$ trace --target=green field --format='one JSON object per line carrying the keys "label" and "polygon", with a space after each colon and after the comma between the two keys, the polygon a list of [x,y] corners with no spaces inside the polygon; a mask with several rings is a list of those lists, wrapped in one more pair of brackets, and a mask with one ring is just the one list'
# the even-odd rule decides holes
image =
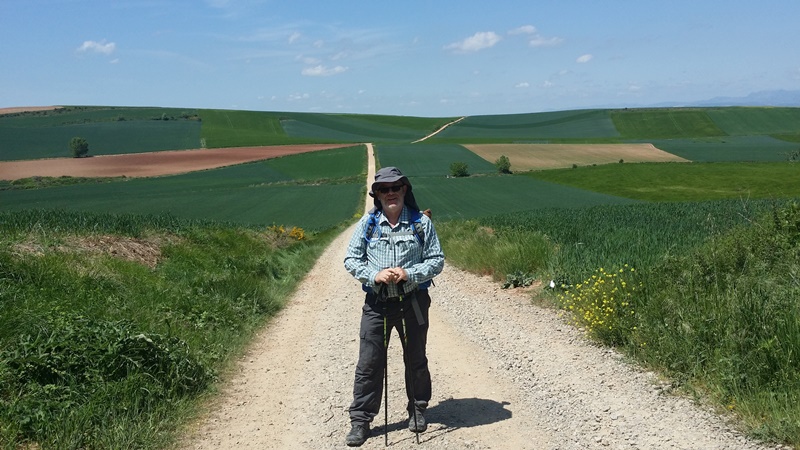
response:
{"label": "green field", "polygon": [[755,135],[753,136],[733,136],[705,138],[654,140],[650,141],[658,148],[686,159],[698,162],[742,162],[765,161],[787,161],[789,153],[799,149],[800,145],[763,135]]}
{"label": "green field", "polygon": [[462,162],[467,164],[471,174],[489,174],[497,172],[495,166],[479,157],[462,146],[455,144],[380,144],[375,146],[376,156],[381,167],[394,166],[400,167],[404,172],[416,176],[436,176],[445,177],[450,174],[450,165],[454,162]]}
{"label": "green field", "polygon": [[100,184],[83,184],[28,190],[0,190],[0,204],[5,211],[33,208],[69,210],[73,211],[144,214],[170,214],[177,217],[261,225],[278,224],[300,226],[312,230],[327,229],[349,219],[357,208],[363,189],[363,177],[366,172],[366,155],[362,145],[279,158],[266,161],[180,175],[143,179],[131,179]]}
{"label": "green field", "polygon": [[536,210],[544,208],[579,208],[600,205],[627,204],[636,202],[633,200],[617,197],[518,176],[486,176],[484,177],[454,178],[434,177],[411,178],[416,198],[421,208],[431,208],[438,219],[467,219],[504,213]]}
{"label": "green field", "polygon": [[666,109],[644,110],[631,109],[633,110],[616,110],[611,113],[611,117],[617,130],[624,139],[660,139],[717,136],[723,136],[727,134],[717,126],[705,110],[691,109]]}
{"label": "green field", "polygon": [[339,142],[410,142],[423,137],[452,120],[447,118],[392,117],[388,116],[345,114],[313,114],[287,113],[281,118],[281,123],[287,134],[291,136],[307,138],[313,137],[321,140]]}
{"label": "green field", "polygon": [[[797,161],[800,137],[800,108],[674,108],[631,110],[591,110],[469,117],[425,142],[411,143],[453,119],[364,115],[140,108],[76,108],[56,113],[26,113],[0,118],[0,160],[44,156],[49,145],[79,130],[87,133],[92,155],[109,148],[136,151],[201,142],[206,148],[312,142],[373,142],[379,166],[398,166],[410,177],[419,206],[432,209],[450,264],[466,266],[464,255],[472,259],[470,270],[502,277],[514,274],[555,284],[535,301],[569,310],[561,295],[580,294],[586,314],[602,302],[604,314],[625,306],[624,316],[606,317],[616,328],[598,326],[598,321],[577,322],[591,338],[624,351],[627,357],[670,379],[673,384],[736,414],[743,430],[768,440],[800,445],[800,372],[793,355],[800,353],[800,300],[796,274],[800,273],[800,165]],[[0,378],[11,389],[0,393],[0,400],[20,395],[18,410],[0,401],[0,416],[16,426],[0,428],[0,439],[13,435],[12,449],[41,441],[43,448],[71,441],[77,449],[98,438],[142,448],[169,440],[160,435],[182,420],[176,406],[207,388],[209,374],[198,365],[219,362],[229,347],[237,354],[246,342],[238,327],[246,319],[245,332],[255,330],[276,308],[329,238],[361,213],[367,157],[362,144],[183,175],[107,181],[60,179],[0,183]],[[87,350],[122,349],[139,334],[168,335],[182,341],[155,340],[164,353],[155,356],[195,368],[196,383],[154,399],[152,380],[164,375],[136,372],[93,397],[83,384],[53,387],[32,381],[16,361],[64,361]],[[460,144],[494,142],[651,143],[692,163],[622,163],[505,175]],[[96,237],[151,240],[161,246],[166,259],[152,269],[67,249]],[[616,286],[629,295],[624,304],[581,290],[597,275],[624,269],[627,283]],[[293,226],[313,234],[309,247],[272,245],[271,239],[286,239]],[[471,177],[450,177],[451,163],[467,163]],[[70,414],[78,410],[95,431],[87,435]],[[152,408],[140,411],[123,402],[146,398]],[[48,343],[65,336],[68,342],[54,350]],[[75,407],[60,408],[62,399]]]}
{"label": "green field", "polygon": [[79,109],[75,108],[60,112],[27,113],[23,115],[0,115],[0,161],[47,158],[70,157],[69,141],[77,136],[86,138],[90,146],[90,155],[120,154],[197,148],[201,146],[200,136],[201,124],[195,115],[196,111],[188,110],[149,108],[95,108]]}
{"label": "green field", "polygon": [[527,175],[533,178],[558,183],[596,192],[645,201],[699,201],[721,199],[763,199],[800,197],[800,164],[785,163],[656,163],[618,164],[532,172]]}
{"label": "green field", "polygon": [[620,136],[612,122],[607,111],[601,110],[565,111],[544,113],[484,116],[471,116],[447,128],[432,138],[431,142],[495,143],[508,142],[534,142],[558,139],[613,138]]}
{"label": "green field", "polygon": [[730,108],[711,108],[707,110],[707,114],[720,129],[724,130],[726,134],[733,136],[764,135],[776,135],[797,134],[800,121],[800,108],[774,108],[752,107],[732,107]]}

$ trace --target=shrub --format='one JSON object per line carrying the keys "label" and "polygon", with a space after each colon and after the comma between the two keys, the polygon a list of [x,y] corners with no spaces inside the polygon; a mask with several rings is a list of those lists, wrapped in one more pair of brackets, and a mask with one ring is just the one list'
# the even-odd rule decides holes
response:
{"label": "shrub", "polygon": [[506,282],[502,286],[503,289],[531,286],[535,280],[534,276],[530,273],[523,271],[519,270],[515,272],[508,274],[506,278]]}
{"label": "shrub", "polygon": [[78,158],[83,157],[87,155],[89,151],[89,145],[86,139],[81,137],[73,137],[70,141],[69,145],[72,153],[73,157]]}
{"label": "shrub", "polygon": [[461,162],[455,162],[450,165],[450,172],[452,176],[457,177],[465,177],[469,176],[468,167],[467,163]]}
{"label": "shrub", "polygon": [[511,164],[509,159],[506,155],[502,155],[495,161],[495,165],[499,173],[504,174],[511,174],[511,168],[510,170]]}
{"label": "shrub", "polygon": [[633,280],[635,273],[635,269],[625,264],[622,268],[608,272],[601,267],[588,279],[574,286],[559,286],[566,291],[558,297],[560,306],[571,315],[571,322],[577,326],[584,327],[588,334],[606,344],[618,346],[627,342],[628,338],[636,328],[636,319],[633,303],[633,294],[641,284]]}

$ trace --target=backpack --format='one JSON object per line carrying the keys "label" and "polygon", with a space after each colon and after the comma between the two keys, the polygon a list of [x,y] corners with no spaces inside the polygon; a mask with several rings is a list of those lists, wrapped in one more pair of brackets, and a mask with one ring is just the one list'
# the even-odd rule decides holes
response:
{"label": "backpack", "polygon": [[[424,246],[425,240],[425,233],[421,221],[422,213],[419,211],[411,209],[411,215],[412,231],[420,245]],[[365,230],[364,238],[367,242],[371,242],[372,235],[377,227],[380,234],[380,229],[378,226],[378,217],[380,213],[376,208],[372,208],[369,212],[369,216]]]}

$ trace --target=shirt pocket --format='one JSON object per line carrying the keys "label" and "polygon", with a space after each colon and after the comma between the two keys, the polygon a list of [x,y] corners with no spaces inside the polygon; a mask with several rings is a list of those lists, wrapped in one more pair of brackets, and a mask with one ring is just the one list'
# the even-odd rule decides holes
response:
{"label": "shirt pocket", "polygon": [[396,256],[398,264],[405,266],[410,265],[408,264],[418,262],[420,251],[419,244],[413,234],[408,235],[394,236],[394,252]]}

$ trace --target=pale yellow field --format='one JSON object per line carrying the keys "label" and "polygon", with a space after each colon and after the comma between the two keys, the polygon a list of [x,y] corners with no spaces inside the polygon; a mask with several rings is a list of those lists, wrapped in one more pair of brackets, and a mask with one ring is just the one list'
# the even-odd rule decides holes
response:
{"label": "pale yellow field", "polygon": [[622,159],[625,163],[632,162],[687,162],[689,161],[661,150],[648,143],[641,144],[478,144],[464,145],[470,150],[489,162],[494,163],[502,154],[509,158],[512,171],[524,171],[572,167],[573,163],[581,166],[600,164],[618,163]]}

